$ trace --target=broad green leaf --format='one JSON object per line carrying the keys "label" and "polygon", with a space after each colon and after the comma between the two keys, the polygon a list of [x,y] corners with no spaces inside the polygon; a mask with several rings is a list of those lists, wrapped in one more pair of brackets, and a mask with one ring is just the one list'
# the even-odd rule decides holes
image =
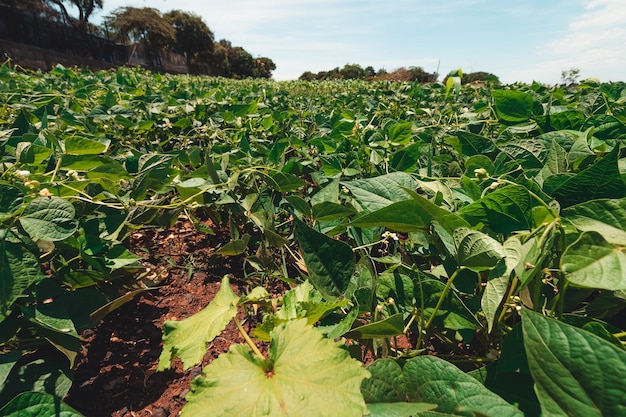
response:
{"label": "broad green leaf", "polygon": [[484,155],[495,151],[496,149],[495,145],[489,138],[466,131],[455,131],[450,133],[452,137],[447,138],[446,142],[450,143],[460,153],[465,156]]}
{"label": "broad green leaf", "polygon": [[593,334],[526,309],[521,311],[525,348],[531,373],[535,382],[535,388],[542,410],[542,415],[547,417],[556,416],[586,417],[593,416],[611,416],[626,415],[626,387],[622,381],[626,372],[626,352]]}
{"label": "broad green leaf", "polygon": [[[107,150],[108,144],[78,136],[73,136],[65,139],[65,153],[72,155],[95,155],[103,153]],[[110,143],[110,140],[106,141]]]}
{"label": "broad green leaf", "polygon": [[[70,363],[67,359],[66,355],[57,351],[47,351],[44,357],[41,353],[35,353],[31,356],[25,355],[10,371],[3,382],[0,386],[0,404],[5,404],[21,393],[31,391],[46,393],[53,396],[58,400],[62,399],[68,392],[72,384],[73,371],[70,368]],[[44,337],[48,335],[44,333],[39,335]]]}
{"label": "broad green leaf", "polygon": [[385,126],[390,141],[395,145],[405,144],[409,142],[412,134],[412,129],[413,125],[412,122],[397,122],[393,121]]}
{"label": "broad green leaf", "polygon": [[469,205],[462,208],[458,213],[465,218],[472,224],[482,223],[495,232],[500,233],[509,233],[513,231],[526,230],[531,230],[533,227],[533,221],[532,212],[533,202],[528,191],[525,187],[514,185],[509,185],[498,189],[482,198]]}
{"label": "broad green leaf", "polygon": [[423,230],[430,226],[433,222],[437,222],[445,228],[451,233],[456,229],[460,227],[467,227],[470,225],[460,217],[438,206],[416,193],[407,190],[407,193],[411,195],[412,199],[396,202],[355,219],[350,224],[351,226],[368,228],[373,227],[384,227],[393,230],[405,232],[414,232]]}
{"label": "broad green leaf", "polygon": [[617,145],[613,150],[598,161],[592,165],[574,175],[569,174],[554,175],[548,178],[544,182],[544,191],[552,196],[560,203],[563,208],[594,199],[609,198],[623,198],[626,194],[626,185],[622,179],[618,166],[619,147]]}
{"label": "broad green leaf", "polygon": [[582,287],[612,290],[626,290],[626,255],[620,247],[613,246],[603,238],[601,234],[593,231],[581,233],[579,238],[566,248],[560,260],[561,269],[569,282]]}
{"label": "broad green leaf", "polygon": [[163,350],[159,359],[158,371],[162,371],[170,368],[172,361],[176,358],[181,358],[185,370],[201,362],[206,350],[206,346],[223,331],[226,326],[236,315],[236,305],[239,299],[230,287],[229,279],[226,275],[222,280],[220,289],[209,305],[199,312],[181,321],[166,320],[163,326]]}
{"label": "broad green leaf", "polygon": [[619,245],[626,243],[626,198],[619,199],[603,199],[593,200],[568,207],[562,211],[562,218],[566,221],[574,225],[579,231],[594,231],[599,233],[610,243]]}
{"label": "broad green leaf", "polygon": [[134,254],[124,247],[120,245],[110,247],[105,256],[105,262],[106,266],[112,270],[114,270],[126,267],[130,265],[138,265],[138,260],[142,259],[141,257]]}
{"label": "broad green leaf", "polygon": [[4,408],[0,409],[0,417],[78,417],[83,417],[83,415],[50,394],[39,392],[24,392],[12,400]]}
{"label": "broad green leaf", "polygon": [[422,144],[418,142],[410,145],[391,154],[389,158],[389,165],[392,170],[397,171],[412,172],[418,167],[420,154],[420,149]]}
{"label": "broad green leaf", "polygon": [[16,160],[22,163],[26,164],[39,165],[43,163],[47,159],[48,159],[53,152],[53,149],[46,147],[26,142],[20,142],[16,149]]}
{"label": "broad green leaf", "polygon": [[2,239],[0,242],[0,281],[2,284],[0,287],[0,321],[2,321],[3,316],[7,315],[12,305],[26,290],[31,285],[45,278],[40,268],[38,254],[33,253],[25,246]]}
{"label": "broad green leaf", "polygon": [[73,205],[62,198],[56,197],[38,197],[29,203],[24,210],[20,218],[20,222],[25,231],[34,239],[38,239],[52,241],[57,241],[62,240],[70,236],[76,231],[77,227],[75,220],[75,211]]}
{"label": "broad green leaf", "polygon": [[520,161],[522,166],[525,168],[542,168],[548,156],[548,150],[542,141],[535,139],[525,139],[521,140],[511,141],[499,146],[501,150],[509,155],[512,159]]}
{"label": "broad green leaf", "polygon": [[512,122],[514,123],[527,121],[531,117],[534,102],[533,97],[529,94],[521,91],[511,90],[493,90],[492,93],[494,100],[497,114],[500,119],[506,122]]}
{"label": "broad green leaf", "polygon": [[313,217],[316,221],[331,221],[345,218],[350,216],[356,213],[355,209],[339,204],[326,201],[317,204],[312,207],[312,211]]}
{"label": "broad green leaf", "polygon": [[295,175],[289,173],[277,172],[272,175],[267,177],[269,186],[280,192],[287,192],[295,190],[305,185],[305,181],[301,179]]}
{"label": "broad green leaf", "polygon": [[453,364],[433,356],[420,356],[407,361],[403,368],[408,394],[409,401],[437,404],[436,413],[449,413],[455,415],[473,415],[468,413],[474,412],[483,415],[502,417],[522,417],[523,413],[516,407],[510,404],[483,386],[480,382],[463,372]]}
{"label": "broad green leaf", "polygon": [[506,254],[501,244],[489,236],[479,231],[466,228],[460,228],[455,231],[453,236],[457,250],[457,260],[458,264],[477,272],[494,268],[498,263]]}
{"label": "broad green leaf", "polygon": [[321,417],[325,416],[360,417],[368,412],[360,390],[361,381],[370,375],[359,362],[350,358],[349,353],[331,340],[324,338],[319,331],[307,325],[305,319],[286,323],[278,327],[272,332],[268,358],[264,360],[256,356],[244,345],[232,345],[228,353],[224,354],[203,369],[204,376],[197,377],[192,383],[192,388],[182,412],[182,417],[281,416],[304,417]]}
{"label": "broad green leaf", "polygon": [[387,206],[368,213],[353,220],[349,226],[366,228],[379,227],[384,227],[392,230],[404,232],[413,232],[425,229],[428,226],[424,222],[422,217],[418,211],[419,207],[416,201],[411,199],[393,203]]}
{"label": "broad green leaf", "polygon": [[535,179],[539,185],[542,185],[544,180],[551,176],[566,173],[568,168],[567,165],[567,152],[554,140],[552,140],[546,160],[544,165]]}
{"label": "broad green leaf", "polygon": [[374,211],[385,207],[393,203],[407,199],[407,192],[403,189],[415,189],[416,181],[409,174],[401,172],[396,172],[376,177],[345,182],[341,182],[354,196],[363,207],[368,211]]}
{"label": "broad green leaf", "polygon": [[371,377],[363,380],[361,386],[361,391],[366,403],[390,403],[406,401],[408,392],[403,371],[401,366],[396,360],[390,359],[377,359],[366,368],[371,373]]}
{"label": "broad green leaf", "polygon": [[336,240],[314,230],[296,218],[294,222],[295,226],[295,236],[299,243],[310,280],[315,287],[325,298],[330,299],[341,296],[347,288],[355,268],[355,257],[350,246],[344,242]]}
{"label": "broad green leaf", "polygon": [[403,334],[404,326],[403,313],[399,313],[382,320],[373,322],[354,328],[347,333],[345,337],[360,339],[385,338]]}

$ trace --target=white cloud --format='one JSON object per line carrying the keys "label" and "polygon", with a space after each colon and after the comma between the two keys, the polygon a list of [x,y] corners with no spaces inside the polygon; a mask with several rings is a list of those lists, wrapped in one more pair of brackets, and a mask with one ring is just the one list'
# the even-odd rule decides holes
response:
{"label": "white cloud", "polygon": [[[546,43],[539,51],[541,55],[551,57],[548,62],[571,62],[571,66],[580,67],[583,77],[598,77],[604,81],[608,81],[609,74],[614,74],[622,68],[626,62],[626,10],[623,0],[595,0],[584,2],[584,12],[569,24],[567,33],[561,37]],[[563,67],[562,70],[570,67]]]}

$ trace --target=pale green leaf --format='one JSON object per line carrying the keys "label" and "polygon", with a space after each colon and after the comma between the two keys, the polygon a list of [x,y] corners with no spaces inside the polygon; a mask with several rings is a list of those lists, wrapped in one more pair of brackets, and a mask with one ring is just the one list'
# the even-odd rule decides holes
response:
{"label": "pale green leaf", "polygon": [[626,352],[607,341],[593,334],[534,312],[525,308],[521,313],[525,348],[531,373],[535,382],[535,391],[541,405],[543,417],[562,417],[621,416],[626,415],[626,387],[623,382],[626,371]]}
{"label": "pale green leaf", "polygon": [[613,246],[603,238],[601,234],[592,231],[582,233],[578,239],[566,248],[561,258],[561,269],[566,275],[568,281],[582,287],[612,290],[626,290],[626,256],[620,247]]}
{"label": "pale green leaf", "polygon": [[228,353],[221,356],[203,369],[204,376],[195,379],[182,412],[183,417],[282,416],[301,417],[359,417],[368,412],[360,390],[361,381],[370,375],[359,362],[351,358],[348,353],[332,340],[324,338],[319,331],[307,325],[305,319],[286,323],[276,328],[272,333],[268,359],[264,360],[256,356],[244,345],[232,345]]}
{"label": "pale green leaf", "polygon": [[579,231],[594,231],[599,233],[610,243],[619,245],[626,243],[626,198],[619,199],[601,199],[593,200],[568,207],[562,211],[562,218],[576,227]]}
{"label": "pale green leaf", "polygon": [[201,362],[206,350],[206,345],[222,332],[226,326],[236,316],[236,308],[239,298],[231,289],[228,277],[226,275],[222,280],[220,289],[208,306],[199,312],[181,321],[175,321],[167,320],[163,326],[163,349],[159,361],[158,370],[165,370],[170,368],[172,361],[176,358],[181,358],[185,370]]}

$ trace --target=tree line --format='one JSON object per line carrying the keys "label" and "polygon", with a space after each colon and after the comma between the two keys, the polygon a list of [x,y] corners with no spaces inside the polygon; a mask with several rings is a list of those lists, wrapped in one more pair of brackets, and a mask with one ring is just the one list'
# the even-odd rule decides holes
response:
{"label": "tree line", "polygon": [[[408,68],[401,67],[390,72],[384,69],[375,70],[372,66],[362,67],[358,64],[347,64],[342,68],[337,67],[331,70],[314,73],[310,71],[305,71],[298,79],[308,81],[318,80],[351,79],[378,80],[403,81],[425,83],[433,82],[437,81],[439,74],[436,72],[430,73],[426,71],[421,67],[416,66],[412,66]],[[500,83],[499,78],[495,75],[487,72],[479,71],[480,72],[462,73],[462,84],[481,82]]]}
{"label": "tree line", "polygon": [[[272,71],[276,69],[275,63],[268,57],[254,57],[242,47],[233,45],[226,39],[216,41],[213,33],[201,17],[192,12],[173,10],[165,13],[153,8],[120,7],[105,17],[103,25],[95,25],[90,22],[93,13],[102,8],[104,0],[0,0],[0,5],[31,13],[37,17],[58,22],[75,28],[81,38],[76,40],[89,49],[94,35],[109,38],[123,44],[135,44],[141,46],[151,67],[160,69],[162,51],[167,50],[184,55],[190,73],[214,75],[235,78],[271,78]],[[77,9],[78,16],[74,17],[69,13],[68,8]]]}

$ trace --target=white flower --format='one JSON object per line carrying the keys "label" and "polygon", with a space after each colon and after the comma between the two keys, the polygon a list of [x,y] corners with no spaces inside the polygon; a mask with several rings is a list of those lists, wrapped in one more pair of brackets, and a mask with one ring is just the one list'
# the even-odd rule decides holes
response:
{"label": "white flower", "polygon": [[30,171],[26,170],[17,170],[15,172],[18,177],[24,178],[28,178],[30,175]]}
{"label": "white flower", "polygon": [[399,238],[397,234],[393,232],[385,231],[382,235],[383,239],[387,240],[388,239],[390,238],[394,240],[395,241],[399,241]]}
{"label": "white flower", "polygon": [[495,181],[488,187],[493,190],[497,188],[499,185],[500,184],[496,181]]}

